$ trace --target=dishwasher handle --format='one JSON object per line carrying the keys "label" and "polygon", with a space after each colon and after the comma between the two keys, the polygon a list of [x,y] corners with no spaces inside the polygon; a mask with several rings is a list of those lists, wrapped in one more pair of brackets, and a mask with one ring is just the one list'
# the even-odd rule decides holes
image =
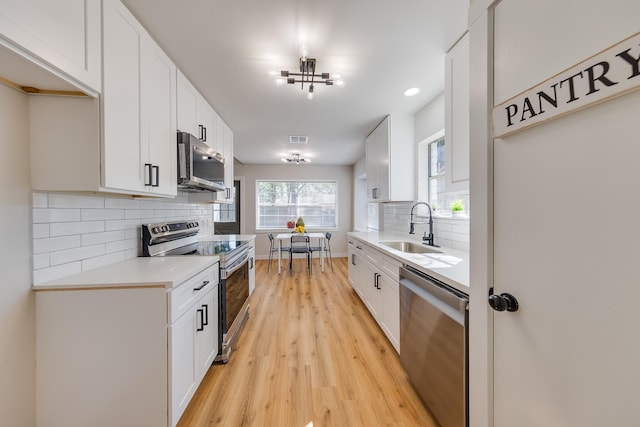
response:
{"label": "dishwasher handle", "polygon": [[422,292],[414,292],[420,295],[425,293],[440,301],[454,310],[458,312],[464,313],[468,307],[468,296],[465,294],[425,274],[406,267],[400,267],[400,283],[411,283]]}

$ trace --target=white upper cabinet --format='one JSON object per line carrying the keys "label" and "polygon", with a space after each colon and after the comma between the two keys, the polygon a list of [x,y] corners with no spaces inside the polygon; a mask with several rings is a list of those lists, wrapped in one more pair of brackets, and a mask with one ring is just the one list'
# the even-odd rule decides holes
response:
{"label": "white upper cabinet", "polygon": [[[140,145],[143,156],[148,152],[146,163],[151,165],[151,181],[154,185],[148,187],[152,193],[171,195],[177,194],[176,107],[176,67],[169,58],[150,37],[145,37],[142,44],[141,67],[141,135]],[[149,182],[148,175],[145,180]]]}
{"label": "white upper cabinet", "polygon": [[367,195],[369,202],[408,201],[414,200],[414,122],[413,115],[392,115],[385,118],[366,139],[365,143],[366,151]]}
{"label": "white upper cabinet", "polygon": [[103,14],[103,57],[104,61],[103,112],[103,143],[104,187],[165,195],[176,195],[176,123],[175,114],[176,92],[176,67],[145,31],[132,14],[118,0],[105,0]]}
{"label": "white upper cabinet", "polygon": [[[75,87],[96,96],[101,90],[100,1],[42,0],[3,0],[0,9],[0,45],[37,64]],[[34,86],[45,85],[40,89],[52,89],[47,86],[48,79],[40,80],[34,76],[35,81],[27,81],[27,73],[21,72],[17,60],[12,64],[3,64],[2,71],[3,76],[23,86]]]}
{"label": "white upper cabinet", "polygon": [[230,127],[219,117],[218,124],[222,129],[223,145],[223,150],[220,150],[225,159],[224,172],[224,183],[225,189],[217,192],[216,201],[220,203],[233,203],[234,199],[234,174],[233,141],[233,132]]}
{"label": "white upper cabinet", "polygon": [[197,114],[199,93],[195,88],[179,69],[177,72],[177,122],[178,130],[182,132],[187,132],[198,137],[201,136],[199,131]]}
{"label": "white upper cabinet", "polygon": [[178,129],[183,132],[188,132],[197,137],[218,152],[222,152],[222,138],[217,136],[220,132],[217,128],[217,114],[206,100],[180,70],[178,70],[177,98],[178,100]]}
{"label": "white upper cabinet", "polygon": [[445,60],[445,151],[446,159],[445,178],[446,182],[445,187],[447,191],[469,191],[469,74],[469,41],[467,32],[447,54]]}
{"label": "white upper cabinet", "polygon": [[34,97],[30,99],[32,175],[33,189],[59,191],[94,191],[171,197],[177,195],[176,168],[176,67],[119,0],[103,0],[103,86],[100,100],[74,97]]}

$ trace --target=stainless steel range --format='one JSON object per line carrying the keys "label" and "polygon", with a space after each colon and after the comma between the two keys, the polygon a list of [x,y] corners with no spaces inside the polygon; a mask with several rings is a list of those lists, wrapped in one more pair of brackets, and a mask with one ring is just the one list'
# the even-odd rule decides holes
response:
{"label": "stainless steel range", "polygon": [[142,225],[143,256],[166,256],[189,255],[199,256],[214,255],[220,256],[219,319],[218,355],[215,360],[226,363],[249,314],[249,255],[251,248],[251,240],[200,241],[197,235],[200,230],[199,222],[195,221],[188,221],[168,222]]}

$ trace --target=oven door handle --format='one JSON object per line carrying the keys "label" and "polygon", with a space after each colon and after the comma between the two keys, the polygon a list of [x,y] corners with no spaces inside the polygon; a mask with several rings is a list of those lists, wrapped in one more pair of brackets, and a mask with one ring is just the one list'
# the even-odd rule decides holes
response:
{"label": "oven door handle", "polygon": [[238,258],[233,264],[225,268],[225,273],[226,277],[230,276],[231,274],[243,266],[248,259],[250,254],[246,253],[238,257]]}

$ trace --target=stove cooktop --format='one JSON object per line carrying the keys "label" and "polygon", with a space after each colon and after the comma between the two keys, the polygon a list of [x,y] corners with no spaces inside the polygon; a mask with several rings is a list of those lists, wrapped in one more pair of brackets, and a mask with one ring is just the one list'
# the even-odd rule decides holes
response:
{"label": "stove cooktop", "polygon": [[159,254],[161,256],[188,255],[221,255],[228,254],[240,248],[248,243],[248,241],[238,240],[231,241],[202,241],[196,242]]}

